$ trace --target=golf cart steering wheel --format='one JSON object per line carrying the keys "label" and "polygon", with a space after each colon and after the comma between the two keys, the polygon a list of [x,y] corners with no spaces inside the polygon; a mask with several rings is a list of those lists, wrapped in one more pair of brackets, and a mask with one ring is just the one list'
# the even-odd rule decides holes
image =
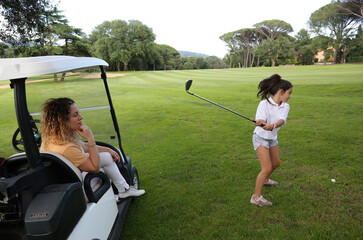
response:
{"label": "golf cart steering wheel", "polygon": [[[12,145],[15,150],[20,153],[26,151],[23,149],[19,148],[20,145],[24,146],[24,142],[20,134],[20,130],[18,127],[14,132],[12,140]],[[37,147],[40,148],[41,144],[41,136],[39,132],[37,127],[36,127],[35,123],[40,123],[40,120],[31,120],[32,123],[34,123],[34,127],[32,128],[34,137],[36,141]],[[21,138],[18,138],[19,137]]]}

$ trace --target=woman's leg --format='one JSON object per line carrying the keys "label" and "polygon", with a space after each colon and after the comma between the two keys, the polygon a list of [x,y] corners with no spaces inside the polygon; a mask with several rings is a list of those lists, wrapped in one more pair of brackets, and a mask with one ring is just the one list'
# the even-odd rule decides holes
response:
{"label": "woman's leg", "polygon": [[103,168],[106,174],[112,181],[118,190],[119,192],[123,192],[128,189],[129,189],[129,186],[121,174],[117,166],[114,162],[112,157],[110,153],[106,152],[101,152],[99,153],[100,157],[100,167]]}
{"label": "woman's leg", "polygon": [[262,146],[258,147],[256,151],[261,165],[261,171],[258,175],[256,181],[255,191],[254,196],[256,198],[260,196],[262,191],[262,188],[266,178],[271,174],[273,170],[271,161],[269,149],[261,145]]}

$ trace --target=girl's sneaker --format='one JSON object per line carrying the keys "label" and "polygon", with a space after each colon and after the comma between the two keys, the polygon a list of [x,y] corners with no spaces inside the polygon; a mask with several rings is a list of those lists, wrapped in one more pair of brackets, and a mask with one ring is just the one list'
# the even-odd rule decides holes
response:
{"label": "girl's sneaker", "polygon": [[255,204],[261,206],[268,206],[273,204],[269,201],[263,198],[263,197],[261,194],[259,197],[255,198],[254,195],[254,193],[251,198],[250,203]]}
{"label": "girl's sneaker", "polygon": [[264,183],[265,186],[277,186],[279,183],[270,179],[269,178],[268,182]]}

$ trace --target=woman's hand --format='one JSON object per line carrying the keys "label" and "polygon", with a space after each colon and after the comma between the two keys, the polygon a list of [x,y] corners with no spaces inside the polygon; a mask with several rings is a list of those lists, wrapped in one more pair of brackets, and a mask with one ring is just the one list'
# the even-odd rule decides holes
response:
{"label": "woman's hand", "polygon": [[109,154],[110,153],[112,157],[114,162],[120,162],[120,158],[118,154],[113,150],[109,148],[108,149]]}
{"label": "woman's hand", "polygon": [[94,137],[93,134],[91,130],[87,125],[84,124],[83,123],[77,131],[80,136],[84,138],[89,142],[91,142],[92,145],[94,141]]}

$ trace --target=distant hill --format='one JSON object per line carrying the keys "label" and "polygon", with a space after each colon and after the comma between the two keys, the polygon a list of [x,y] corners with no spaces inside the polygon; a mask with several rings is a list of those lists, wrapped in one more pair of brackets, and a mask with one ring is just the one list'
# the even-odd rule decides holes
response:
{"label": "distant hill", "polygon": [[186,51],[178,51],[182,57],[201,57],[205,58],[209,56],[209,55],[198,53]]}

